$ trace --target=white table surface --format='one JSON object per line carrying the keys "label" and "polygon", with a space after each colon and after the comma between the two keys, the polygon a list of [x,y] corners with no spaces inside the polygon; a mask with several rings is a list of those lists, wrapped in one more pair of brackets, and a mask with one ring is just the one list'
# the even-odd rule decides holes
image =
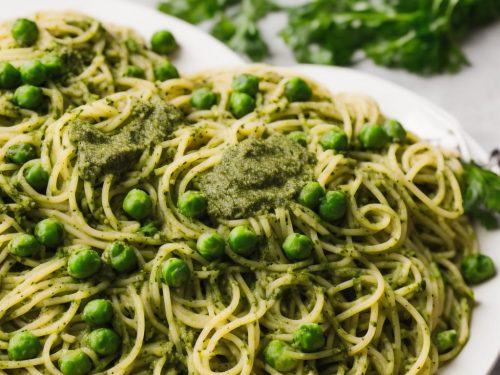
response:
{"label": "white table surface", "polygon": [[[480,30],[465,42],[464,50],[471,63],[470,67],[464,67],[458,74],[447,74],[425,77],[412,74],[400,70],[388,69],[374,65],[369,61],[365,61],[353,67],[401,85],[418,93],[445,109],[455,116],[471,136],[487,151],[500,147],[500,22]],[[261,21],[264,36],[269,43],[272,55],[265,62],[273,65],[286,66],[293,65],[295,61],[292,54],[282,40],[275,34],[285,26],[286,16],[282,14],[271,14]],[[132,0],[154,7],[160,0]],[[302,0],[281,0],[282,5],[300,2]]]}

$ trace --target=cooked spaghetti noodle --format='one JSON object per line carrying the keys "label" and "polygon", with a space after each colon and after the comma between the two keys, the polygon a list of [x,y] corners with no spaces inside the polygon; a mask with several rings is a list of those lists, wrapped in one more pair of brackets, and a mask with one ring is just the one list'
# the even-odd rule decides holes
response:
{"label": "cooked spaghetti noodle", "polygon": [[[290,103],[285,94],[285,84],[294,75],[259,65],[238,70],[212,71],[155,84],[141,79],[119,78],[126,51],[112,41],[109,49],[120,61],[113,66],[105,64],[103,39],[93,44],[96,56],[84,72],[68,81],[68,86],[50,85],[46,93],[51,99],[48,116],[27,112],[0,129],[1,188],[5,200],[0,227],[0,374],[61,374],[57,362],[68,350],[80,349],[92,360],[93,374],[282,374],[263,359],[262,351],[272,339],[292,343],[295,330],[305,323],[318,323],[325,335],[325,346],[311,353],[290,348],[295,365],[290,374],[435,374],[441,364],[455,357],[467,342],[472,295],[457,266],[464,255],[477,252],[474,232],[463,212],[459,178],[462,171],[458,156],[408,134],[406,142],[395,142],[376,152],[355,147],[362,125],[384,121],[375,101],[360,94],[334,94],[304,78],[313,91],[310,100]],[[222,162],[226,153],[250,139],[263,140],[301,130],[307,137],[306,149],[312,161],[311,178],[328,191],[343,191],[348,198],[345,218],[327,222],[319,214],[290,198],[277,206],[240,214],[238,218],[207,216],[196,219],[186,217],[178,208],[178,200],[187,190],[198,190],[209,173]],[[72,131],[83,122],[110,138],[132,123],[145,107],[172,109],[167,102],[185,113],[173,123],[170,136],[149,144],[117,174],[107,170],[91,179],[82,179],[82,147]],[[84,246],[102,253],[114,241],[123,241],[134,246],[140,270],[119,274],[104,264],[96,275],[80,281],[67,274],[68,256]],[[81,314],[86,304],[97,297],[111,300],[114,313],[113,327],[123,341],[116,355],[100,356],[86,344],[90,328]],[[29,257],[13,256],[9,251],[9,242],[20,232],[31,231],[34,222],[49,217],[59,220],[65,228],[64,246]],[[226,239],[232,228],[245,225],[259,236],[259,248],[250,256],[239,255],[226,245],[223,258],[211,261],[201,256],[193,242],[204,233],[215,230]],[[36,159],[19,167],[4,160],[8,146],[20,142],[33,143],[40,152],[40,162],[50,173],[46,190],[36,192],[25,179],[25,171]],[[260,78],[256,109],[237,120],[229,110],[232,77],[244,72]],[[41,45],[63,32],[75,35],[73,44],[86,43],[98,34],[112,36],[92,21],[79,26],[67,25],[60,16],[41,15],[38,21],[44,31]],[[7,358],[8,341],[18,331],[29,331],[41,340],[43,348],[35,358],[17,361]],[[153,209],[148,221],[131,219],[121,208],[124,197],[132,188],[140,188],[151,197]],[[191,271],[191,281],[177,288],[162,281],[162,266],[168,258],[183,258]],[[283,241],[293,233],[306,234],[313,242],[312,255],[296,262],[287,258],[282,249]],[[343,129],[352,147],[343,153],[324,149],[319,139],[330,129]],[[197,110],[191,105],[192,92],[206,86],[218,95],[218,103],[205,110]],[[433,335],[447,329],[455,329],[459,337],[450,349],[438,355]],[[29,59],[36,51],[12,51],[5,37],[0,39],[0,60]],[[83,105],[65,112],[64,102]],[[145,63],[156,59],[149,55],[136,58]],[[158,229],[150,233],[143,230],[148,224]]]}

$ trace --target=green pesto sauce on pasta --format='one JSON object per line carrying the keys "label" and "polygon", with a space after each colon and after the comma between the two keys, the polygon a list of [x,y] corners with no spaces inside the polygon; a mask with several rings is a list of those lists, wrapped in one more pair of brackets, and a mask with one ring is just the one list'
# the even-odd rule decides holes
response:
{"label": "green pesto sauce on pasta", "polygon": [[169,138],[173,130],[183,120],[183,115],[176,107],[163,103],[147,103],[137,99],[131,115],[125,124],[113,133],[104,133],[95,127],[90,122],[77,119],[70,125],[70,139],[77,147],[79,175],[85,180],[95,181],[108,173],[119,174],[128,169],[130,165],[136,162],[144,151]]}
{"label": "green pesto sauce on pasta", "polygon": [[279,207],[286,207],[288,203],[312,177],[312,163],[314,156],[308,153],[304,147],[282,135],[273,135],[263,140],[252,138],[247,139],[225,151],[221,162],[212,171],[201,178],[200,188],[208,198],[208,210],[210,214],[218,218],[235,219],[247,217]]}

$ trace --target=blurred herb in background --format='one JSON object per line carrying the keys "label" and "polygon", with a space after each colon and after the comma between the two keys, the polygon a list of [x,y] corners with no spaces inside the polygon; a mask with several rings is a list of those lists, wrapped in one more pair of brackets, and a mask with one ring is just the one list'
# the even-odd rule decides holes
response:
{"label": "blurred herb in background", "polygon": [[460,47],[460,42],[473,30],[500,18],[500,0],[313,0],[296,7],[279,6],[272,1],[260,0],[167,0],[159,5],[160,10],[194,23],[213,19],[212,34],[238,52],[247,56],[254,61],[260,61],[268,55],[268,48],[259,31],[258,21],[270,12],[283,11],[288,13],[288,23],[280,34],[283,39],[293,51],[298,62],[340,65],[350,65],[356,62],[360,56],[366,56],[379,65],[402,68],[420,74],[428,74],[457,71],[468,62]]}

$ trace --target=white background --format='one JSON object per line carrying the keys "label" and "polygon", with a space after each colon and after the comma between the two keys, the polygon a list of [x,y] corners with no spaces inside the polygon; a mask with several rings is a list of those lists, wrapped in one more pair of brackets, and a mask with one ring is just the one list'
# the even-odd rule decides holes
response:
{"label": "white background", "polygon": [[[464,67],[458,74],[447,74],[428,77],[424,77],[397,70],[378,67],[368,61],[358,64],[355,68],[375,75],[397,83],[420,94],[448,111],[456,117],[467,131],[488,152],[500,146],[500,22],[478,31],[464,42],[464,50],[471,63],[470,67]],[[281,39],[275,34],[285,26],[286,16],[278,14],[272,14],[262,20],[261,24],[264,36],[269,43],[272,56],[265,61],[274,65],[286,66],[295,64],[293,56]],[[155,7],[160,0],[132,0]],[[302,0],[281,0],[281,4],[293,4]]]}

